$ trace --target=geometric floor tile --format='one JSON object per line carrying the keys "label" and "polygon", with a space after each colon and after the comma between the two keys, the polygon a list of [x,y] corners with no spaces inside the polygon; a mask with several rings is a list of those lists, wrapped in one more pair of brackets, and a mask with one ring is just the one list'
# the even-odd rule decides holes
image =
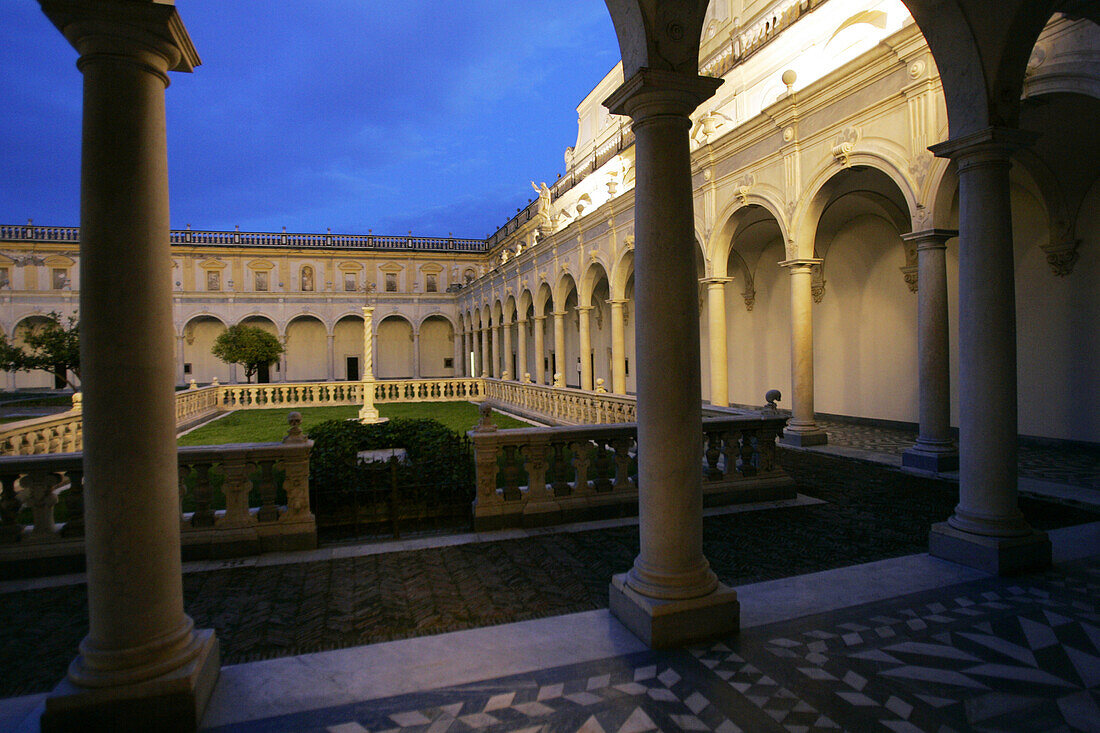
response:
{"label": "geometric floor tile", "polygon": [[662,730],[801,733],[811,731],[1064,731],[1100,729],[1100,592],[1100,561],[1094,560],[1023,578],[985,580],[755,628],[723,640],[674,651],[649,651],[464,685],[259,720],[217,729],[221,731],[295,731],[351,733],[386,731],[453,732],[540,731],[628,733]]}

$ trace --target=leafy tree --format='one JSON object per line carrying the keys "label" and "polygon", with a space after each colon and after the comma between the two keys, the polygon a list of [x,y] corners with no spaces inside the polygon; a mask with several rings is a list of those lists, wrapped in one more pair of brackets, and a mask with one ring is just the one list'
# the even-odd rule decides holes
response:
{"label": "leafy tree", "polygon": [[16,345],[0,333],[0,369],[7,371],[25,371],[42,370],[54,373],[75,390],[80,388],[69,378],[69,371],[80,379],[79,324],[75,316],[69,316],[64,323],[61,313],[52,312],[45,316],[46,322],[28,329],[23,336],[23,346]]}
{"label": "leafy tree", "polygon": [[258,327],[238,324],[230,327],[218,336],[211,350],[214,356],[228,364],[241,364],[244,368],[247,382],[251,383],[251,377],[262,367],[276,362],[285,349],[277,337]]}

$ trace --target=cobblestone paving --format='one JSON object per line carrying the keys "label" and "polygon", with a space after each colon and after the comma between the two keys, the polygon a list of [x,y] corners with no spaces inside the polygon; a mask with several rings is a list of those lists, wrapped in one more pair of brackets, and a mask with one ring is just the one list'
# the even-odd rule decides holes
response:
{"label": "cobblestone paving", "polygon": [[[639,548],[635,526],[323,561],[185,574],[185,607],[200,628],[215,628],[222,644],[223,662],[231,664],[607,607],[610,575],[629,568]],[[950,482],[906,475],[880,466],[806,452],[780,451],[782,461],[804,493],[826,500],[825,504],[731,514],[706,519],[704,550],[722,581],[737,585],[925,551],[929,524],[947,518],[957,501],[957,489]],[[85,585],[0,594],[0,697],[48,690],[61,678],[87,628]],[[1034,526],[1044,529],[1100,519],[1100,513],[1023,498],[1020,506]]]}
{"label": "cobblestone paving", "polygon": [[[1019,475],[1023,477],[1080,487],[1100,491],[1100,448],[1077,445],[1057,444],[1045,445],[1036,441],[1024,440],[1018,448]],[[895,428],[822,420],[817,422],[828,433],[830,445],[842,446],[892,455],[900,457],[904,450],[912,446],[917,436],[915,431]]]}

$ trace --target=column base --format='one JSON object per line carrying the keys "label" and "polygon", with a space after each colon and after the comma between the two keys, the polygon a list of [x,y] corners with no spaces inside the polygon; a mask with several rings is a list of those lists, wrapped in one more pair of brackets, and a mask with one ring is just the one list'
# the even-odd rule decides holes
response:
{"label": "column base", "polygon": [[929,552],[932,556],[998,575],[1013,575],[1048,568],[1052,562],[1052,549],[1050,540],[1045,532],[1033,531],[1028,535],[1004,538],[981,535],[962,531],[950,526],[947,522],[933,524],[929,537]]}
{"label": "column base", "polygon": [[662,648],[678,646],[735,633],[739,630],[739,602],[733,589],[719,583],[718,588],[705,596],[683,600],[659,600],[640,595],[626,584],[626,573],[613,576],[609,591],[611,612],[617,619],[650,648]]}
{"label": "column base", "polygon": [[825,431],[818,428],[797,431],[785,428],[779,440],[780,443],[797,447],[807,447],[827,444],[827,435]]}
{"label": "column base", "polygon": [[940,473],[955,471],[959,469],[959,454],[957,449],[930,451],[922,449],[919,443],[903,451],[902,457],[902,469],[909,471]]}
{"label": "column base", "polygon": [[202,646],[198,655],[187,664],[171,673],[136,684],[115,687],[97,688],[78,687],[65,678],[50,694],[45,701],[45,711],[40,719],[41,733],[93,731],[140,731],[155,730],[159,733],[192,732],[198,730],[199,724],[220,672],[220,648],[212,629],[195,630],[196,643]]}

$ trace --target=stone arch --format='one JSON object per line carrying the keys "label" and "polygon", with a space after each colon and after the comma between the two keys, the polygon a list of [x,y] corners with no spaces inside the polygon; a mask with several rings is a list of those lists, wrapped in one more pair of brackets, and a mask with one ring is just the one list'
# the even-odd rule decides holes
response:
{"label": "stone arch", "polygon": [[286,323],[284,344],[285,348],[284,361],[287,381],[322,381],[330,378],[328,327],[318,315],[302,313],[295,316]]}
{"label": "stone arch", "polygon": [[[13,386],[17,389],[25,389],[62,388],[66,386],[64,379],[50,371],[40,370],[14,372],[12,376]],[[45,314],[39,313],[30,313],[19,318],[12,327],[12,343],[16,346],[22,346],[27,333],[40,327],[49,321]]]}
{"label": "stone arch", "polygon": [[854,174],[871,175],[866,171],[874,171],[888,179],[904,201],[903,209],[910,222],[905,229],[911,231],[911,223],[917,208],[917,196],[909,178],[895,162],[876,154],[856,152],[851,154],[849,160],[851,164],[839,167],[836,160],[829,161],[816,172],[801,198],[793,218],[792,235],[795,252],[787,252],[791,258],[809,258],[815,256],[810,246],[814,239],[820,218],[824,210],[838,195],[838,190],[843,191],[848,177]]}
{"label": "stone arch", "polygon": [[200,312],[189,316],[184,322],[178,334],[182,343],[182,353],[177,357],[182,359],[182,363],[178,367],[182,384],[192,379],[201,384],[210,383],[215,378],[222,382],[229,382],[232,377],[232,368],[212,355],[211,350],[218,335],[226,330],[228,326],[223,317],[207,312]]}
{"label": "stone arch", "polygon": [[562,311],[565,307],[565,303],[571,292],[577,291],[577,287],[576,282],[572,274],[568,272],[563,272],[560,276],[553,290],[553,303],[555,311]]}
{"label": "stone arch", "polygon": [[728,276],[727,263],[730,252],[734,247],[737,231],[757,217],[760,211],[766,212],[778,227],[783,241],[787,242],[787,228],[782,208],[768,196],[757,194],[747,194],[728,205],[718,218],[721,223],[712,233],[707,249],[713,277],[724,277]]}
{"label": "stone arch", "polygon": [[547,305],[549,304],[551,311],[553,308],[553,291],[548,283],[542,281],[539,285],[533,302],[536,316],[544,316],[548,315]]}
{"label": "stone arch", "polygon": [[376,347],[376,357],[374,363],[376,377],[383,379],[411,379],[414,372],[414,334],[412,322],[403,313],[391,313],[384,316],[378,323],[375,329]]}
{"label": "stone arch", "polygon": [[332,340],[332,378],[336,380],[358,381],[361,377],[364,363],[364,325],[362,313],[349,312],[340,316],[333,322],[331,330]]}
{"label": "stone arch", "polygon": [[607,270],[603,263],[597,260],[591,262],[585,270],[581,278],[578,289],[578,300],[581,305],[593,305],[592,298],[593,292],[601,280],[607,280],[610,284],[610,279],[607,273]]}
{"label": "stone arch", "polygon": [[[419,345],[419,374],[422,378],[451,377],[455,375],[455,367],[453,360],[455,350],[454,341],[456,337],[453,323],[446,315],[436,312],[422,319],[417,326]],[[448,361],[451,365],[447,366]]]}
{"label": "stone arch", "polygon": [[627,283],[633,275],[634,250],[631,248],[624,251],[615,264],[612,270],[610,282],[612,286],[612,297],[616,299],[626,299]]}

